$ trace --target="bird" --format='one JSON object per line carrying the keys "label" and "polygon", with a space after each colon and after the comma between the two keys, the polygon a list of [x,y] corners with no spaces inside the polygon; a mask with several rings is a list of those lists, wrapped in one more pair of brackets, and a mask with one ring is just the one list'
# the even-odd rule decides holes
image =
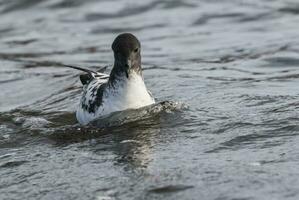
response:
{"label": "bird", "polygon": [[83,89],[81,99],[76,111],[76,117],[78,122],[82,125],[87,125],[91,122],[99,118],[110,114],[114,112],[130,109],[136,109],[154,104],[155,100],[153,96],[144,83],[141,64],[141,45],[137,37],[130,33],[122,33],[116,37],[111,46],[114,56],[114,62],[113,67],[109,75],[102,72],[104,70],[96,71],[68,65],[65,66],[83,71],[87,74],[80,75],[81,82],[83,85]]}

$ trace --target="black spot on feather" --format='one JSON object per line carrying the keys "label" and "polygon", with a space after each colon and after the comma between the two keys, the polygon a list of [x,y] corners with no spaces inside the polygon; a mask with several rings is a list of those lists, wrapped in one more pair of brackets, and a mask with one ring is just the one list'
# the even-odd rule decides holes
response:
{"label": "black spot on feather", "polygon": [[89,74],[83,74],[81,75],[80,76],[80,80],[83,85],[87,84],[94,78]]}
{"label": "black spot on feather", "polygon": [[86,101],[86,93],[87,92],[83,93],[82,99],[82,103],[81,105],[82,109],[83,109],[90,113],[95,113],[97,108],[101,106],[103,102],[103,97],[104,91],[107,85],[107,83],[105,83],[97,87],[93,87],[88,90],[91,90],[91,97],[94,97],[95,95],[95,99],[93,100],[88,100],[87,106],[85,103]]}

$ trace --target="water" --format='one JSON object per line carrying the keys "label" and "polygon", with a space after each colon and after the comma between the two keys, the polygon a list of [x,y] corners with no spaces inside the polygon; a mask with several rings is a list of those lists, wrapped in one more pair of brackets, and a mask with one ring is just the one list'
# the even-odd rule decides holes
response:
{"label": "water", "polygon": [[[7,1],[1,0],[0,5],[0,155],[0,199],[90,199],[94,200],[113,199],[213,199],[218,200],[241,199],[299,199],[299,127],[298,102],[299,66],[299,4],[297,0],[253,0],[249,1],[225,0],[207,0],[131,1],[29,0]],[[61,67],[61,64],[75,64],[81,66],[109,66],[107,72],[111,69],[113,57],[110,46],[114,38],[121,32],[133,32],[142,42],[142,55],[145,80],[148,87],[159,102],[166,101],[179,102],[185,105],[183,109],[160,112],[154,116],[123,124],[114,124],[109,128],[96,128],[80,127],[76,122],[74,111],[80,97],[81,87],[77,71]]]}

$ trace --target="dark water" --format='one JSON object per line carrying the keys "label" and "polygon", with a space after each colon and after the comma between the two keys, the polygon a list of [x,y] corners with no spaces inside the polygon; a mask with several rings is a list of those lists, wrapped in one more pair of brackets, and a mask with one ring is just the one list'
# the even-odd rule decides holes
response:
{"label": "dark water", "polygon": [[[1,0],[0,6],[0,199],[90,199],[99,200],[122,199],[213,199],[217,200],[242,199],[299,199],[299,99],[299,2],[295,0],[200,0],[139,1],[59,0],[23,0],[7,1]],[[142,42],[144,76],[148,87],[159,101],[181,102],[189,107],[177,111],[165,110],[151,117],[104,129],[85,128],[77,125],[74,112],[80,96],[81,86],[77,76],[79,72],[61,67],[61,64],[76,64],[82,66],[111,66],[113,58],[110,47],[113,40],[120,32],[133,32]]]}

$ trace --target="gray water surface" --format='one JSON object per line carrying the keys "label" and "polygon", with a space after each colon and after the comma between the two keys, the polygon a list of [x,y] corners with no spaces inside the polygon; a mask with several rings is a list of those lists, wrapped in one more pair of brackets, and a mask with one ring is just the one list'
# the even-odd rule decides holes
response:
{"label": "gray water surface", "polygon": [[[163,1],[147,0],[139,1],[109,0],[25,0],[7,1],[1,0],[0,6],[0,199],[86,199],[90,200],[131,199],[207,199],[215,200],[284,199],[299,199],[299,99],[299,2],[295,0],[253,0],[249,1],[233,0],[168,0]],[[188,107],[177,111],[162,112],[157,115],[118,126],[98,129],[78,126],[74,113],[81,94],[81,86],[78,76],[80,72],[61,67],[62,64],[75,64],[81,66],[108,66],[107,73],[111,70],[113,59],[111,44],[114,38],[121,32],[133,32],[142,42],[142,58],[145,80],[148,87],[159,102],[165,101],[180,102]]]}

